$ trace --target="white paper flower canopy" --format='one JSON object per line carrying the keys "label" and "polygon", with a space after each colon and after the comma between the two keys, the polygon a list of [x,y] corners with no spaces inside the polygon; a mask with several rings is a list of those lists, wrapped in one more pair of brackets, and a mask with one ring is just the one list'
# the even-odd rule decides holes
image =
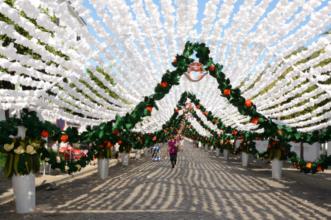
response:
{"label": "white paper flower canopy", "polygon": [[[197,0],[171,1],[136,0],[130,2],[123,0],[90,0],[72,1],[24,0],[8,1],[0,0],[0,44],[0,82],[8,82],[16,88],[0,87],[0,109],[19,109],[27,107],[37,110],[47,119],[61,117],[69,121],[78,122],[83,125],[96,124],[113,119],[116,114],[123,115],[129,111],[146,96],[151,95],[167,69],[173,69],[171,63],[176,54],[181,54],[186,41],[205,42],[210,49],[213,59],[224,66],[224,72],[230,79],[233,86],[240,88],[244,97],[253,101],[261,113],[279,123],[286,124],[304,132],[322,129],[331,125],[331,78],[330,74],[331,60],[331,34],[325,33],[331,29],[331,9],[330,2],[317,0],[307,1],[254,1],[247,0],[240,4],[236,1],[211,0],[198,4]],[[182,93],[188,91],[194,93],[204,106],[222,119],[224,123],[242,130],[256,129],[256,125],[249,123],[249,117],[242,115],[221,96],[216,80],[208,75],[197,83],[189,81],[186,77],[182,77],[179,86],[174,87],[166,97],[157,103],[159,109],[135,127],[136,131],[152,132],[158,130],[171,116]],[[203,134],[209,134],[191,118],[192,126]],[[203,115],[198,113],[208,126],[217,130]],[[198,15],[201,5],[205,5],[203,15]]]}

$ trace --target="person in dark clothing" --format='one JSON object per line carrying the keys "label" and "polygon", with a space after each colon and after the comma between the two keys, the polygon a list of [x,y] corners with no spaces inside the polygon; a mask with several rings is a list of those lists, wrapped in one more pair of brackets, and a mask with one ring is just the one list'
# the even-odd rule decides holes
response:
{"label": "person in dark clothing", "polygon": [[175,167],[177,160],[177,153],[178,149],[177,148],[177,144],[175,139],[172,139],[168,141],[168,152],[170,157],[170,161],[173,169]]}

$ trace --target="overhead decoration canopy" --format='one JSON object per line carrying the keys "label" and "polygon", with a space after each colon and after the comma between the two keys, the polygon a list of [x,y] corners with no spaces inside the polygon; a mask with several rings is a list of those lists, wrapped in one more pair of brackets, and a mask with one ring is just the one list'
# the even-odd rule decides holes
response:
{"label": "overhead decoration canopy", "polygon": [[[62,118],[85,125],[96,124],[114,119],[116,115],[124,115],[133,110],[136,105],[146,97],[154,93],[154,89],[166,71],[175,69],[171,64],[177,54],[181,54],[187,41],[196,42],[204,42],[209,48],[214,61],[223,65],[223,70],[233,87],[241,90],[241,95],[255,104],[258,112],[271,119],[278,124],[285,124],[302,132],[309,132],[322,129],[331,125],[331,76],[330,72],[331,54],[331,36],[329,32],[331,28],[331,5],[329,1],[314,0],[310,1],[229,1],[213,0],[205,1],[139,0],[135,1],[115,0],[47,1],[6,0],[0,2],[0,97],[0,109],[20,109],[26,107],[37,110],[46,118]],[[221,119],[225,125],[242,130],[263,131],[250,122],[251,118],[242,114],[223,97],[216,80],[208,74],[203,77],[198,76],[198,81],[182,75],[178,86],[173,87],[169,93],[157,103],[159,110],[152,111],[151,115],[135,126],[134,131],[152,132],[160,130],[162,125],[171,117],[182,94],[187,91],[193,93],[209,111]],[[190,124],[207,137],[208,132],[199,127],[194,118],[189,118]]]}

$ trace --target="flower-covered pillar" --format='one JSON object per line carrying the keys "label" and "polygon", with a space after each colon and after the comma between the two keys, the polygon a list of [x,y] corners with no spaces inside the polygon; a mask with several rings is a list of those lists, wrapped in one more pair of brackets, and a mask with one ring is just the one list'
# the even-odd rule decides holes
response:
{"label": "flower-covered pillar", "polygon": [[[15,173],[12,177],[12,185],[14,193],[16,208],[16,212],[19,213],[26,213],[33,212],[35,208],[36,202],[35,178],[35,175],[32,171],[28,174],[22,175]],[[17,138],[23,140],[25,139],[27,129],[23,126],[18,126],[17,129],[18,129],[17,134]],[[14,166],[14,170],[16,166],[16,165],[24,154],[29,152],[18,152],[20,148],[17,148],[15,154],[14,156],[13,154]],[[28,149],[30,145],[26,146],[26,151],[28,151]]]}

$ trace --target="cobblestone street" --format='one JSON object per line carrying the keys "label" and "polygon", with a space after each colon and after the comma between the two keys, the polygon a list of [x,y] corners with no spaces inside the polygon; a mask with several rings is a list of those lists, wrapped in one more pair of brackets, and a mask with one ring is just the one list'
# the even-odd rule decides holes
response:
{"label": "cobblestone street", "polygon": [[275,181],[270,178],[270,172],[264,171],[258,172],[251,169],[246,170],[240,167],[238,160],[225,161],[221,158],[217,158],[210,153],[193,147],[188,142],[183,151],[179,153],[179,160],[177,166],[172,170],[165,153],[161,162],[152,162],[147,159],[135,161],[127,168],[118,165],[110,169],[110,177],[104,181],[99,179],[96,173],[73,181],[69,181],[58,186],[53,190],[47,190],[43,189],[37,190],[37,207],[35,213],[27,215],[18,215],[14,213],[14,206],[13,201],[1,207],[0,219],[136,219],[243,219],[331,219],[330,187],[326,189],[315,189],[311,186],[300,185],[285,176],[283,181]]}

